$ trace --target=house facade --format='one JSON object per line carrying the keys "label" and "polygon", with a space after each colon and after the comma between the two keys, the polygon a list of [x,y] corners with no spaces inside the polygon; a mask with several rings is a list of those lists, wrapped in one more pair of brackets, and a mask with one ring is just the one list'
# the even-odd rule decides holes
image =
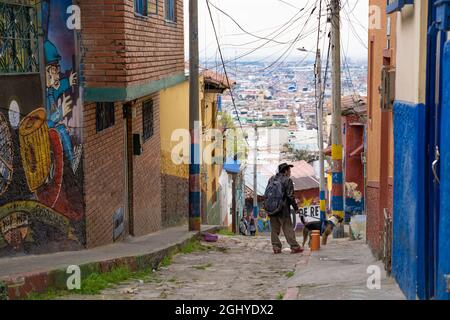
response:
{"label": "house facade", "polygon": [[[450,45],[449,39],[450,21],[449,17],[450,5],[449,1],[389,1],[384,15],[395,15],[395,91],[393,107],[393,193],[392,274],[408,299],[450,299],[450,253],[449,249],[450,223],[450,169],[449,165],[450,150],[448,144],[450,137],[450,125],[449,121]],[[383,145],[388,140],[382,139],[379,144]],[[368,218],[368,231],[371,226]]]}
{"label": "house facade", "polygon": [[[189,149],[180,148],[180,139],[189,139],[189,84],[188,77],[181,83],[161,91],[161,116],[160,120],[161,132],[161,175],[162,197],[162,215],[165,226],[177,225],[186,221],[188,209],[189,187]],[[200,151],[202,156],[201,161],[201,216],[203,224],[221,225],[224,221],[221,211],[222,188],[225,194],[228,187],[228,181],[221,177],[224,159],[223,150],[224,141],[218,118],[220,95],[229,88],[225,77],[210,71],[203,71],[199,78],[200,97],[199,110],[201,129],[201,136]],[[227,202],[226,197],[222,200]]]}
{"label": "house facade", "polygon": [[0,238],[0,255],[30,254],[89,248],[119,241],[128,235],[139,236],[162,229],[160,179],[160,128],[159,123],[160,91],[184,81],[183,1],[143,1],[123,0],[112,3],[99,3],[92,1],[53,0],[31,1],[0,1],[1,39],[4,44],[0,58],[0,125],[1,129]]}
{"label": "house facade", "polygon": [[[393,125],[392,104],[395,97],[396,19],[396,14],[386,14],[386,0],[370,0],[370,6],[374,8],[368,21],[375,27],[369,29],[368,84],[368,96],[367,101],[368,107],[366,131],[366,143],[367,147],[366,162],[366,204],[367,226],[366,234],[368,244],[375,256],[379,258],[390,259],[389,253],[384,252],[384,228],[389,226],[389,222],[392,218],[393,200],[393,166],[394,162],[393,145]],[[382,84],[384,90],[380,91]],[[382,105],[382,101],[387,103]]]}

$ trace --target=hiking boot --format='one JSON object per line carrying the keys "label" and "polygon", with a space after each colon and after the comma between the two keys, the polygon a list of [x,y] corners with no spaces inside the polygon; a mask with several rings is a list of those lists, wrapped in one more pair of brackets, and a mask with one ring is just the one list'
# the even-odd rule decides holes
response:
{"label": "hiking boot", "polygon": [[297,248],[295,248],[291,249],[291,254],[294,254],[301,253],[305,250],[303,248],[299,247]]}
{"label": "hiking boot", "polygon": [[280,249],[273,249],[274,254],[281,254],[282,252],[282,250]]}

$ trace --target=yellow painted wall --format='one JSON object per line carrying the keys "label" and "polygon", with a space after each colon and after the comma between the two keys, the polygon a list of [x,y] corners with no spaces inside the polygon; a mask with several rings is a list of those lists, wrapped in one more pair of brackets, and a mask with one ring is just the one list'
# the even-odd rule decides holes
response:
{"label": "yellow painted wall", "polygon": [[182,128],[189,130],[189,80],[182,83],[164,90],[160,91],[160,123],[161,145],[161,167],[162,173],[180,177],[189,178],[188,165],[176,165],[172,162],[171,155],[171,150],[178,142],[171,142],[171,137],[174,130]]}
{"label": "yellow painted wall", "polygon": [[[162,173],[187,178],[189,177],[188,165],[176,165],[172,162],[171,153],[173,147],[179,143],[178,141],[172,142],[171,138],[173,131],[180,128],[189,130],[189,80],[182,83],[164,90],[160,91],[160,115],[161,149]],[[202,76],[200,76],[200,94],[199,117],[203,118],[202,129],[202,138],[200,143],[201,153],[203,156],[205,146],[212,142],[207,141],[205,134],[214,124],[213,118],[217,117],[217,94],[204,92],[204,81]],[[219,177],[223,166],[204,164],[202,156],[202,170],[201,175],[206,193],[206,199],[207,203],[211,202],[214,192],[218,191],[219,183]],[[216,186],[214,190],[213,186],[214,179],[216,179]]]}
{"label": "yellow painted wall", "polygon": [[[414,6],[405,6],[401,12],[397,13],[397,23],[396,27],[398,36],[397,41],[397,70],[396,93],[396,99],[412,103],[425,103],[426,95],[426,62],[427,36],[428,0],[415,1]],[[420,52],[420,54],[415,53]]]}
{"label": "yellow painted wall", "polygon": [[[209,140],[208,135],[210,134],[210,130],[217,129],[217,111],[218,113],[217,98],[218,94],[212,93],[204,93],[202,101],[202,105],[204,108],[201,114],[202,118],[203,133],[202,142],[202,154],[204,151],[204,147],[212,142],[207,140]],[[206,182],[206,199],[207,203],[212,204],[214,203],[213,198],[214,194],[217,193],[219,186],[219,178],[221,173],[222,167],[221,165],[211,164],[205,164],[204,168],[206,169],[207,176],[208,178]],[[219,156],[219,152],[216,150],[216,156]],[[218,202],[218,196],[215,201]]]}

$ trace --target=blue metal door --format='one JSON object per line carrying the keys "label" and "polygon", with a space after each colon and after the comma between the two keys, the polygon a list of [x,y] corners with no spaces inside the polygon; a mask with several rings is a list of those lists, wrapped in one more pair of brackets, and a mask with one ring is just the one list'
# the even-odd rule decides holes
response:
{"label": "blue metal door", "polygon": [[426,241],[424,248],[425,257],[424,266],[425,275],[424,298],[439,299],[450,299],[448,288],[448,276],[450,272],[450,165],[450,45],[447,34],[450,27],[450,22],[448,18],[448,11],[450,7],[450,1],[433,0],[429,2],[429,15],[427,77],[428,158],[427,165],[428,169],[427,212],[425,223]]}
{"label": "blue metal door", "polygon": [[437,267],[436,278],[436,299],[445,299],[450,300],[450,293],[449,289],[450,277],[450,40],[447,40],[444,45],[442,60],[442,71],[441,86],[442,90],[440,126],[440,153],[439,158],[440,170],[439,174],[440,186],[440,207],[438,220],[437,249],[436,263]]}

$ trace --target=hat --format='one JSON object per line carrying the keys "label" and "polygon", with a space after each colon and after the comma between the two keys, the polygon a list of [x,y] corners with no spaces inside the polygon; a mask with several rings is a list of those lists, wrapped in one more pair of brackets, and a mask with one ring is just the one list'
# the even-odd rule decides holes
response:
{"label": "hat", "polygon": [[58,51],[58,50],[54,44],[51,41],[47,40],[46,40],[44,44],[45,62],[47,65],[51,64],[55,64],[59,62],[61,60],[61,56]]}
{"label": "hat", "polygon": [[278,168],[278,172],[280,173],[284,172],[287,168],[292,168],[295,166],[291,165],[290,165],[286,163],[283,163],[279,165]]}

